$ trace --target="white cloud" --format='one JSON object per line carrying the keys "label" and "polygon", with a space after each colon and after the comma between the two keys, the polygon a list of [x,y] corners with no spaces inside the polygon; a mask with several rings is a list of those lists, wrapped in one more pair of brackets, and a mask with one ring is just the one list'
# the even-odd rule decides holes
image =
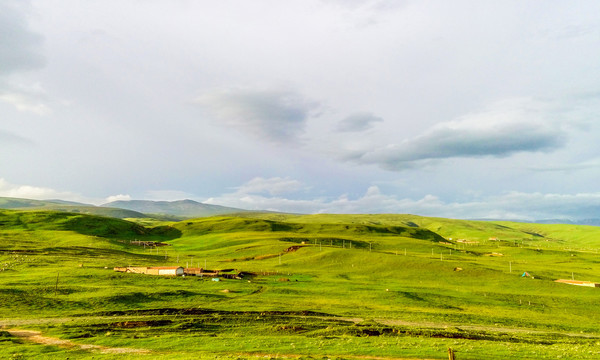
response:
{"label": "white cloud", "polygon": [[81,195],[65,191],[60,191],[50,188],[27,185],[18,185],[9,183],[4,179],[0,177],[0,196],[4,197],[8,197],[30,199],[40,200],[57,199],[84,202],[88,200],[83,198]]}
{"label": "white cloud", "polygon": [[108,196],[104,201],[104,203],[108,203],[118,201],[127,201],[131,200],[131,196],[127,194],[120,194],[116,195]]}
{"label": "white cloud", "polygon": [[244,194],[262,194],[267,193],[271,195],[278,195],[296,192],[306,187],[299,181],[288,178],[275,177],[266,179],[261,177],[257,177],[238,187],[236,193]]}
{"label": "white cloud", "polygon": [[344,194],[336,198],[291,199],[283,196],[273,196],[252,193],[252,187],[244,184],[237,191],[209,199],[207,203],[216,204],[253,210],[265,210],[296,213],[340,213],[357,214],[378,213],[417,214],[415,215],[470,219],[503,219],[512,220],[570,219],[574,220],[597,217],[600,212],[600,193],[567,194],[508,192],[499,195],[485,196],[475,196],[473,200],[462,202],[446,202],[434,195],[427,195],[419,199],[400,198],[396,196],[383,193],[378,186],[370,186],[362,196],[353,199]]}
{"label": "white cloud", "polygon": [[40,115],[48,115],[51,111],[50,107],[44,102],[40,98],[40,94],[34,94],[25,92],[13,91],[0,91],[0,101],[5,102],[14,106],[17,110],[22,111],[34,113]]}

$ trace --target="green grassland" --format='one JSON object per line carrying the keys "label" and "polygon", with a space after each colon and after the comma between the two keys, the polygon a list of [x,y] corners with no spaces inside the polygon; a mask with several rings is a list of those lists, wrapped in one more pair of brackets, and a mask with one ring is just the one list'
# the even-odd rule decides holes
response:
{"label": "green grassland", "polygon": [[[600,307],[600,289],[554,283],[555,278],[600,281],[600,227],[471,221],[401,215],[298,215],[253,213],[167,222],[148,219],[119,219],[67,212],[0,210],[0,358],[127,359],[131,358],[166,359],[327,358],[350,359],[380,358],[448,359],[447,348],[455,349],[457,359],[600,359]],[[232,269],[246,273],[243,279],[222,279],[218,282],[206,277],[166,277],[114,272],[113,266],[196,266],[208,269]],[[15,330],[35,330],[62,343],[39,344],[16,335]],[[169,243],[158,247],[135,245],[134,240]]]}

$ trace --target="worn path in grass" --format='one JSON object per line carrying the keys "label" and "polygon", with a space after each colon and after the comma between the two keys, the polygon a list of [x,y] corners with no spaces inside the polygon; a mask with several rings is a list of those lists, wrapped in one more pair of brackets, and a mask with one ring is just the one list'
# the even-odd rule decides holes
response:
{"label": "worn path in grass", "polygon": [[126,353],[147,354],[151,351],[146,349],[122,348],[115,348],[96,345],[74,343],[68,340],[61,339],[42,335],[39,331],[16,329],[8,329],[7,331],[13,336],[36,343],[44,345],[51,345],[66,348],[79,348],[83,350],[96,351],[107,354],[112,353],[118,354],[121,353]]}
{"label": "worn path in grass", "polygon": [[[78,348],[82,350],[95,351],[105,354],[111,353],[114,354],[150,354],[150,350],[144,349],[120,348],[104,347],[106,346],[83,344],[77,344],[67,340],[42,335],[39,331],[16,329],[8,329],[7,331],[13,336],[29,341],[43,345],[47,345],[56,346],[64,348]],[[306,356],[300,354],[266,353],[244,352],[235,352],[234,354],[239,357],[254,358],[268,358],[272,359],[283,358],[300,358]],[[383,357],[360,355],[346,355],[345,353],[344,358],[361,360],[365,359],[378,360],[432,360],[434,359],[418,358]]]}
{"label": "worn path in grass", "polygon": [[[493,333],[512,333],[516,334],[521,333],[527,334],[550,335],[554,335],[558,334],[575,338],[596,339],[600,339],[600,335],[594,334],[578,333],[547,330],[549,331],[535,329],[521,328],[515,328],[496,326],[489,326],[471,325],[444,323],[426,322],[412,322],[396,319],[376,318],[371,320],[382,325],[395,326],[404,326],[418,328],[440,329],[453,328],[459,328],[463,330],[483,331]],[[325,320],[347,321],[352,323],[359,324],[368,319],[356,317],[333,317],[321,316],[320,319]],[[307,318],[307,316],[298,316],[302,318]]]}
{"label": "worn path in grass", "polygon": [[[450,323],[422,322],[413,322],[396,319],[380,318],[371,319],[371,320],[382,325],[393,326],[403,326],[419,328],[440,329],[444,329],[452,327],[459,328],[463,330],[482,331],[493,333],[511,333],[516,334],[521,333],[543,335],[551,335],[562,334],[560,335],[576,338],[595,338],[600,339],[600,334],[577,333],[553,330],[545,330],[513,327],[473,325]],[[52,324],[65,324],[69,323],[105,320],[111,322],[138,320],[148,318],[156,318],[156,315],[127,315],[117,316],[113,315],[111,316],[84,316],[52,318],[20,319],[9,319],[11,318],[0,319],[0,328],[5,328],[17,326]],[[288,315],[289,318],[317,318],[323,320],[342,321],[346,321],[357,324],[364,322],[366,318],[354,317],[320,316],[292,315]],[[162,315],[161,318],[166,319],[180,319],[187,316],[192,317],[196,315],[179,315]]]}

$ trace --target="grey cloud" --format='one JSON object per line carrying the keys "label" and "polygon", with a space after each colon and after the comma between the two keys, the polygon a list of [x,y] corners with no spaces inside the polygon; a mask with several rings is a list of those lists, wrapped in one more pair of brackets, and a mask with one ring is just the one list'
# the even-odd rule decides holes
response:
{"label": "grey cloud", "polygon": [[[532,103],[516,102],[520,109],[506,109],[502,107],[493,109],[489,111],[466,116],[458,120],[439,124],[417,137],[383,147],[367,151],[348,153],[344,159],[364,164],[376,164],[387,170],[401,170],[414,167],[432,160],[465,157],[469,158],[490,156],[495,157],[503,157],[522,152],[548,152],[562,147],[566,141],[566,134],[554,119],[544,119],[544,109],[540,108],[540,104]],[[515,105],[509,102],[509,106]]]}
{"label": "grey cloud", "polygon": [[[38,68],[44,65],[45,61],[41,53],[42,37],[28,29],[27,23],[25,18],[19,10],[17,6],[23,6],[14,2],[7,1],[0,3],[0,75],[4,75],[12,73],[16,71],[27,70]],[[12,3],[16,4],[13,6],[9,5]]]}
{"label": "grey cloud", "polygon": [[339,122],[336,129],[341,132],[359,132],[367,130],[373,127],[373,123],[377,122],[381,122],[384,120],[380,117],[376,116],[371,113],[363,112],[359,113],[356,113],[349,116]]}
{"label": "grey cloud", "polygon": [[277,143],[295,141],[299,135],[304,132],[306,122],[312,111],[317,108],[318,104],[308,101],[295,92],[284,90],[228,90],[205,95],[198,98],[196,102],[207,108],[212,114],[226,125],[237,127],[261,139]]}
{"label": "grey cloud", "polygon": [[26,20],[22,12],[28,2],[5,1],[0,4],[0,101],[10,103],[20,110],[31,111],[39,114],[46,113],[49,109],[39,100],[39,89],[25,89],[22,85],[12,83],[11,75],[20,72],[40,68],[45,64],[45,60],[41,52],[42,40],[41,36],[29,30]]}
{"label": "grey cloud", "polygon": [[7,144],[28,145],[32,145],[33,143],[31,140],[8,131],[0,130],[0,146],[3,145]]}

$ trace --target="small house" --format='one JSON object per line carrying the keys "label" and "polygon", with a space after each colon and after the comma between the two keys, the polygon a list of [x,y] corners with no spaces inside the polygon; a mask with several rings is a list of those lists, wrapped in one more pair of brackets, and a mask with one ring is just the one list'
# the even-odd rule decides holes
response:
{"label": "small house", "polygon": [[179,276],[184,275],[184,268],[179,266],[172,266],[168,267],[148,267],[146,273],[147,274],[151,275],[172,276]]}

